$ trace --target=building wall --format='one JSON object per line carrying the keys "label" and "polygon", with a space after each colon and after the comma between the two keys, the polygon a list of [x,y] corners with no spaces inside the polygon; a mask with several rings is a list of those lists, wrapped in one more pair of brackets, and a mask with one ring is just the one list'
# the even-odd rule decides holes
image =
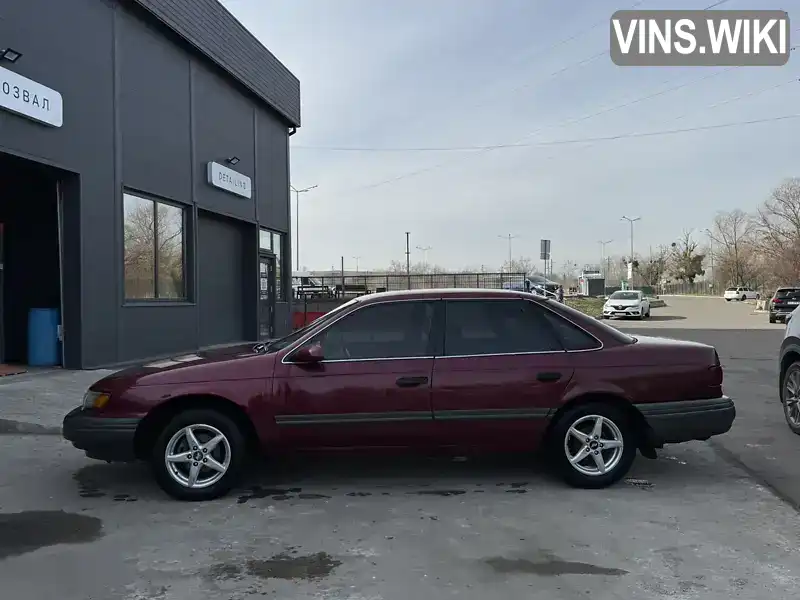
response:
{"label": "building wall", "polygon": [[[1,9],[0,39],[24,56],[10,69],[61,92],[64,100],[64,125],[55,130],[0,110],[0,149],[55,165],[79,175],[79,184],[73,180],[64,189],[65,257],[65,296],[76,297],[75,286],[80,286],[80,367],[108,365],[160,354],[197,348],[202,344],[196,261],[197,253],[195,229],[199,208],[240,220],[238,230],[252,229],[252,241],[245,240],[245,261],[251,262],[252,281],[244,282],[255,312],[257,297],[257,233],[259,225],[285,233],[284,273],[292,272],[289,262],[288,126],[279,115],[136,5],[124,2],[125,8],[110,0],[29,0]],[[186,302],[164,305],[125,302],[123,284],[122,189],[186,206],[189,212],[187,264],[190,294]],[[206,162],[222,162],[232,155],[242,161],[232,168],[253,178],[253,200],[243,199],[212,187],[206,182]],[[288,303],[276,306],[277,333],[290,331]],[[255,339],[257,329],[254,315],[246,315],[242,339]],[[65,337],[77,335],[66,321]]]}

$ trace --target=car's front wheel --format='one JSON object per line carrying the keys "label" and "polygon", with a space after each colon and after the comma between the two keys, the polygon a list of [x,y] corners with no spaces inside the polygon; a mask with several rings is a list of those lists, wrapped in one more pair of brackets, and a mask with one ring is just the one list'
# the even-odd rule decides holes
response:
{"label": "car's front wheel", "polygon": [[609,486],[620,480],[629,470],[635,458],[637,446],[635,432],[627,415],[617,407],[603,403],[593,403],[578,406],[569,410],[555,423],[549,439],[550,451],[560,476],[570,485],[581,488],[601,488]]}
{"label": "car's front wheel", "polygon": [[166,493],[179,500],[198,501],[209,500],[224,496],[237,482],[243,469],[247,447],[245,437],[240,428],[232,419],[218,411],[206,409],[184,411],[175,416],[160,433],[152,453],[151,462],[157,482]]}
{"label": "car's front wheel", "polygon": [[795,433],[800,435],[800,360],[791,364],[784,376],[782,386],[781,395],[785,418],[790,429]]}

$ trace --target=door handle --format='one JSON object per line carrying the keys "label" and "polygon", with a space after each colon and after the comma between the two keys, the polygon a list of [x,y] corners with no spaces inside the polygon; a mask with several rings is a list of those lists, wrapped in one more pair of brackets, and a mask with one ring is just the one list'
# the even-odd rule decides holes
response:
{"label": "door handle", "polygon": [[543,382],[555,382],[561,379],[561,373],[555,372],[542,372],[537,374],[537,380]]}
{"label": "door handle", "polygon": [[396,380],[396,386],[406,388],[417,387],[428,383],[428,376],[419,376],[415,377],[411,377],[401,377]]}

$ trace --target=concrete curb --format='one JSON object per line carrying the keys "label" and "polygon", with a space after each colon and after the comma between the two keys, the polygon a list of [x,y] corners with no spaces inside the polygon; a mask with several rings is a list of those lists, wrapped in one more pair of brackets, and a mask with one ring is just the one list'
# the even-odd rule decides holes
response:
{"label": "concrete curb", "polygon": [[19,421],[3,419],[0,419],[0,435],[61,435],[62,431],[61,427],[47,426]]}

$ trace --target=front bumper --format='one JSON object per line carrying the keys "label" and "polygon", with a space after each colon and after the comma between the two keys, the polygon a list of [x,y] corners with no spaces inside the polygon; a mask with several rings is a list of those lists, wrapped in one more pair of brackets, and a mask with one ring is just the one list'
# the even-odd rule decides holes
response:
{"label": "front bumper", "polygon": [[643,315],[641,307],[634,307],[619,309],[611,307],[608,308],[604,307],[603,310],[603,316],[610,317],[637,317]]}
{"label": "front bumper", "polygon": [[736,417],[734,402],[727,396],[711,399],[642,404],[635,405],[644,418],[649,428],[649,444],[654,447],[660,447],[668,443],[678,443],[695,440],[706,440],[713,436],[723,434],[729,431]]}
{"label": "front bumper", "polygon": [[113,462],[128,462],[136,460],[134,448],[134,439],[136,430],[141,420],[140,418],[101,417],[92,411],[78,407],[69,412],[63,420],[62,433],[64,438],[72,443],[74,447],[84,451],[88,457]]}

